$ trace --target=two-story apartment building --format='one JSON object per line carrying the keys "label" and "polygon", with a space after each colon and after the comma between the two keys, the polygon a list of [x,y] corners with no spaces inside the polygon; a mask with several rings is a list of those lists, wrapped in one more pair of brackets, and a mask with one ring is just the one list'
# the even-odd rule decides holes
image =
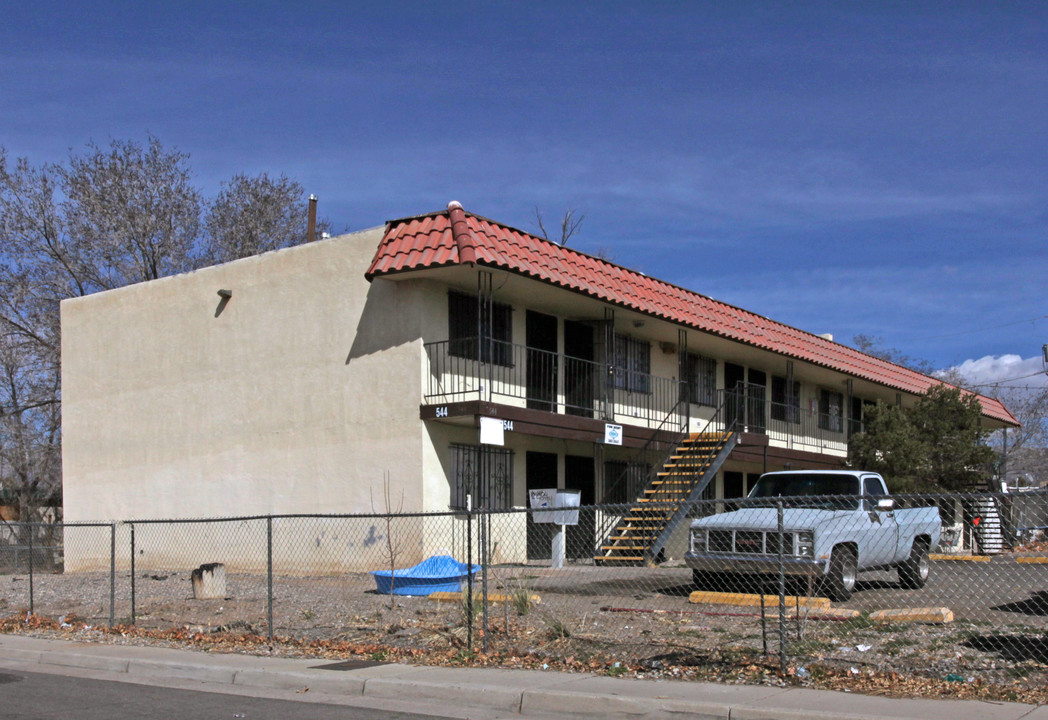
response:
{"label": "two-story apartment building", "polygon": [[[678,554],[669,539],[680,524],[684,499],[742,496],[758,474],[771,469],[839,467],[869,401],[911,404],[937,380],[834,342],[464,211],[454,202],[446,211],[391,221],[380,227],[62,303],[64,435],[64,510],[67,521],[303,513],[368,513],[387,488],[406,512],[461,510],[468,495],[476,508],[526,507],[529,488],[577,488],[583,504],[623,504],[575,530],[576,555],[597,562],[640,562]],[[987,427],[1015,426],[1015,419],[998,401],[980,396]],[[505,556],[520,560],[550,552],[547,545],[523,540]],[[434,531],[403,559],[420,559],[448,542]],[[501,425],[502,440],[481,443],[481,423]],[[521,517],[521,539],[536,530]]]}

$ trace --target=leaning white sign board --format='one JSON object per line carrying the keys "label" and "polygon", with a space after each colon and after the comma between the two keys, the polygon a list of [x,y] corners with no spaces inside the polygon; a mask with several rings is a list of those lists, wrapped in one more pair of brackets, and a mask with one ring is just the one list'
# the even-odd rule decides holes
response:
{"label": "leaning white sign board", "polygon": [[[533,522],[540,523],[552,524],[556,515],[554,511],[557,488],[550,489],[532,489],[528,490],[530,507],[534,510],[532,517]],[[542,510],[549,507],[548,511]]]}

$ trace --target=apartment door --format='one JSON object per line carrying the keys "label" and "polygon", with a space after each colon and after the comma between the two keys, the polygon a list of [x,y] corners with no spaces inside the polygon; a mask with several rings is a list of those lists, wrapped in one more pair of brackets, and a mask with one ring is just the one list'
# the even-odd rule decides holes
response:
{"label": "apartment door", "polygon": [[589,457],[566,455],[565,460],[565,488],[580,491],[580,505],[583,509],[579,512],[579,521],[577,525],[567,527],[566,536],[566,554],[569,559],[582,560],[591,560],[596,554],[596,525],[593,507],[595,503],[595,474],[594,459]]}
{"label": "apartment door", "polygon": [[735,421],[740,430],[744,424],[745,403],[744,398],[744,388],[746,375],[744,366],[726,362],[724,366],[725,390],[725,416],[726,422]]}
{"label": "apartment door", "polygon": [[594,334],[593,326],[583,323],[565,320],[564,325],[565,355],[565,374],[564,383],[566,406],[566,413],[593,418],[594,408],[596,374]]}
{"label": "apartment door", "polygon": [[528,408],[549,411],[556,411],[557,375],[557,331],[558,323],[556,317],[529,310],[526,314],[526,341],[527,349],[526,394]]}
{"label": "apartment door", "polygon": [[[557,455],[553,453],[535,452],[529,450],[526,454],[526,486],[528,490],[536,489],[557,488]],[[528,560],[547,560],[551,558],[551,551],[554,526],[549,524],[538,524],[533,522],[529,512],[526,523],[526,548]]]}

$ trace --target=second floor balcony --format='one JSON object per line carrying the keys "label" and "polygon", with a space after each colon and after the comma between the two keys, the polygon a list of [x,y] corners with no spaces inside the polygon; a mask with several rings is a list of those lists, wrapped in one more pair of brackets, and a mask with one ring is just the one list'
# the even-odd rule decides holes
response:
{"label": "second floor balcony", "polygon": [[766,386],[741,383],[730,389],[719,388],[702,402],[694,401],[701,395],[677,378],[661,377],[608,363],[490,339],[465,338],[424,344],[429,366],[423,401],[424,406],[477,400],[652,429],[686,432],[700,432],[712,421],[716,430],[730,424],[742,432],[767,436],[771,446],[842,456],[847,454],[847,438],[862,429],[861,421],[844,417],[840,411],[821,412],[814,400],[800,396],[773,403]]}

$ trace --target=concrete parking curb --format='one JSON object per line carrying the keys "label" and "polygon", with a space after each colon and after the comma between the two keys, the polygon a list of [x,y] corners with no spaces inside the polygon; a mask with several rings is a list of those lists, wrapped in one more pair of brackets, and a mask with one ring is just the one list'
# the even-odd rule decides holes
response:
{"label": "concrete parking curb", "polygon": [[26,670],[65,667],[128,675],[140,683],[151,677],[160,682],[175,678],[202,683],[207,691],[222,692],[224,687],[309,691],[309,699],[323,703],[322,694],[369,701],[410,699],[439,714],[442,708],[467,708],[505,715],[594,717],[603,720],[622,718],[697,718],[709,720],[919,720],[1048,720],[1048,708],[1011,703],[989,704],[974,702],[884,698],[809,689],[609,678],[604,676],[505,669],[429,667],[392,664],[357,668],[333,673],[323,660],[210,654],[191,650],[81,643],[0,634],[0,664]]}

